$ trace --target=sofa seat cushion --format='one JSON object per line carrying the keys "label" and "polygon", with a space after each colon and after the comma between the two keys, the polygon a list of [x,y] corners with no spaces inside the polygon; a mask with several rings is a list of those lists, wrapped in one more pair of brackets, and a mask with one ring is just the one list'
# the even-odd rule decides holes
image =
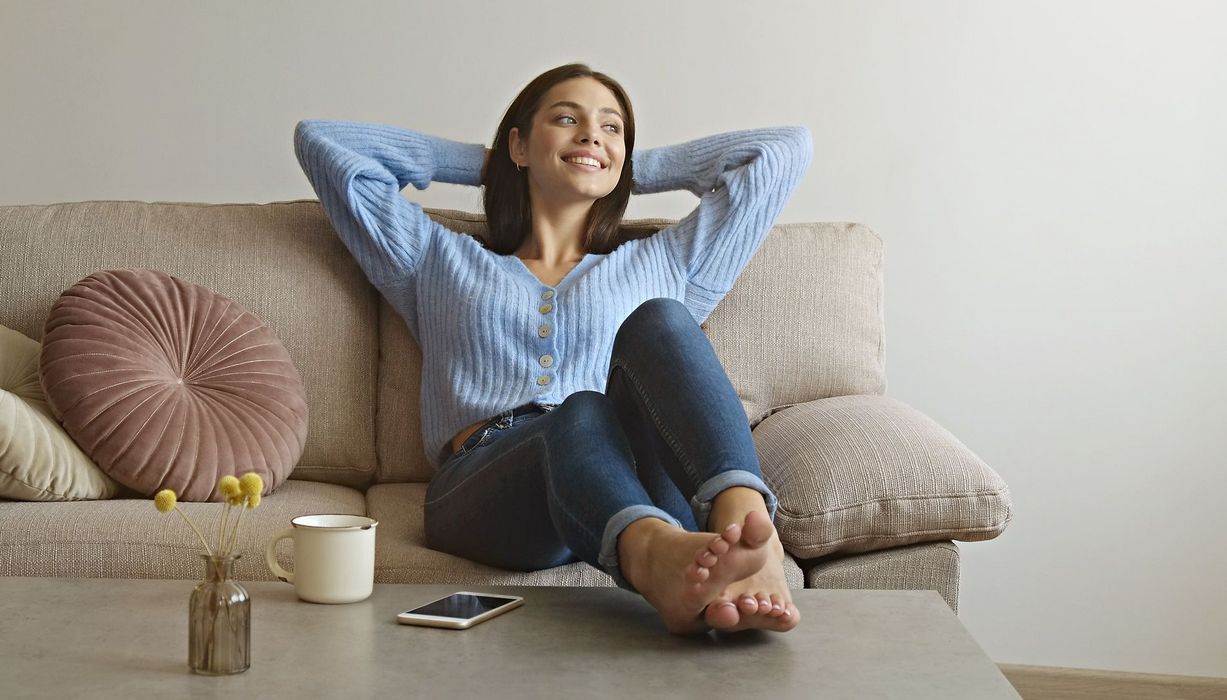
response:
{"label": "sofa seat cushion", "polygon": [[[0,502],[0,576],[200,579],[204,574],[201,543],[178,514],[157,512],[151,498],[55,503]],[[363,493],[345,486],[290,479],[256,508],[244,513],[235,550],[242,555],[234,570],[238,581],[275,580],[263,561],[264,544],[289,524],[298,515],[324,513],[366,515]],[[214,537],[222,503],[182,503],[178,504],[207,537]],[[281,542],[278,551],[282,565],[292,569],[291,542]]]}
{"label": "sofa seat cushion", "polygon": [[806,585],[810,588],[833,589],[912,590],[933,590],[939,593],[957,615],[958,609],[960,570],[960,554],[957,546],[949,541],[923,543],[858,554],[838,555],[807,563]]}
{"label": "sofa seat cushion", "polygon": [[[368,515],[378,521],[375,581],[385,583],[443,583],[497,585],[612,586],[614,582],[607,574],[583,562],[577,562],[549,569],[527,572],[510,571],[483,565],[455,556],[426,548],[425,544],[423,506],[428,485],[420,483],[374,485],[367,491]],[[791,557],[786,557],[785,574],[790,587],[799,588],[804,586],[802,571]]]}
{"label": "sofa seat cushion", "polygon": [[54,418],[38,379],[39,342],[0,325],[0,497],[22,500],[50,501],[111,498],[120,487],[92,462]]}
{"label": "sofa seat cushion", "polygon": [[307,408],[302,380],[283,345],[262,321],[236,302],[199,285],[153,269],[124,269],[96,272],[65,291],[50,310],[42,343],[41,378],[49,403],[66,430],[108,475],[136,492],[150,496],[162,489],[173,489],[182,501],[222,501],[216,485],[222,476],[251,471],[263,477],[266,496],[286,479],[302,454],[307,431]]}
{"label": "sofa seat cushion", "polygon": [[1008,487],[998,475],[948,431],[909,405],[884,396],[864,395],[829,398],[789,407],[765,419],[753,432],[766,482],[780,498],[776,524],[786,551],[806,560],[840,552],[863,552],[937,540],[979,541],[998,536],[1012,519],[1012,506]]}

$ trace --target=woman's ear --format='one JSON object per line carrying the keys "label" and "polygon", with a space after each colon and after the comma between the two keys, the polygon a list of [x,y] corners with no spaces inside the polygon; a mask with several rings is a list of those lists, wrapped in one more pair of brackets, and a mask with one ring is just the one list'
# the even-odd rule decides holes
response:
{"label": "woman's ear", "polygon": [[509,131],[508,144],[510,156],[514,164],[525,164],[527,160],[525,150],[525,142],[521,139],[518,127],[514,127]]}

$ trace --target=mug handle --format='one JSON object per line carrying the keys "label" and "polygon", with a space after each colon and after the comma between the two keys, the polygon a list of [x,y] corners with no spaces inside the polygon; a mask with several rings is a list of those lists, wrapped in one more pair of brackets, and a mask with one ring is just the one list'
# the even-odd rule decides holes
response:
{"label": "mug handle", "polygon": [[279,533],[266,545],[265,554],[265,560],[267,565],[270,570],[281,581],[292,584],[294,581],[294,573],[286,570],[281,567],[277,561],[275,550],[277,543],[283,539],[292,538],[294,532],[293,528],[283,530]]}

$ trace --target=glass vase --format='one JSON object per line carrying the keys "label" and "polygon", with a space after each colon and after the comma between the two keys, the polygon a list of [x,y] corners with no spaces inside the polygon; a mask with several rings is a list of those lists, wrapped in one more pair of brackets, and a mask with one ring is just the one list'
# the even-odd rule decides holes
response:
{"label": "glass vase", "polygon": [[202,554],[205,565],[205,577],[192,592],[189,605],[189,664],[193,672],[208,675],[226,675],[246,671],[250,665],[250,598],[245,588],[231,579],[232,566],[242,555],[234,554],[221,556]]}

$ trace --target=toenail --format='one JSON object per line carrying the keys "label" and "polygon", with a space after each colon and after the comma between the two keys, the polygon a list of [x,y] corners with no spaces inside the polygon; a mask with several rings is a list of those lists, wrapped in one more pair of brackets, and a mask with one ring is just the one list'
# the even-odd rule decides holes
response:
{"label": "toenail", "polygon": [[736,527],[736,523],[733,523],[726,527],[725,530],[726,532],[730,531]]}
{"label": "toenail", "polygon": [[754,599],[750,597],[745,597],[747,598],[743,598],[743,602],[747,603],[748,604],[757,604],[757,603]]}

